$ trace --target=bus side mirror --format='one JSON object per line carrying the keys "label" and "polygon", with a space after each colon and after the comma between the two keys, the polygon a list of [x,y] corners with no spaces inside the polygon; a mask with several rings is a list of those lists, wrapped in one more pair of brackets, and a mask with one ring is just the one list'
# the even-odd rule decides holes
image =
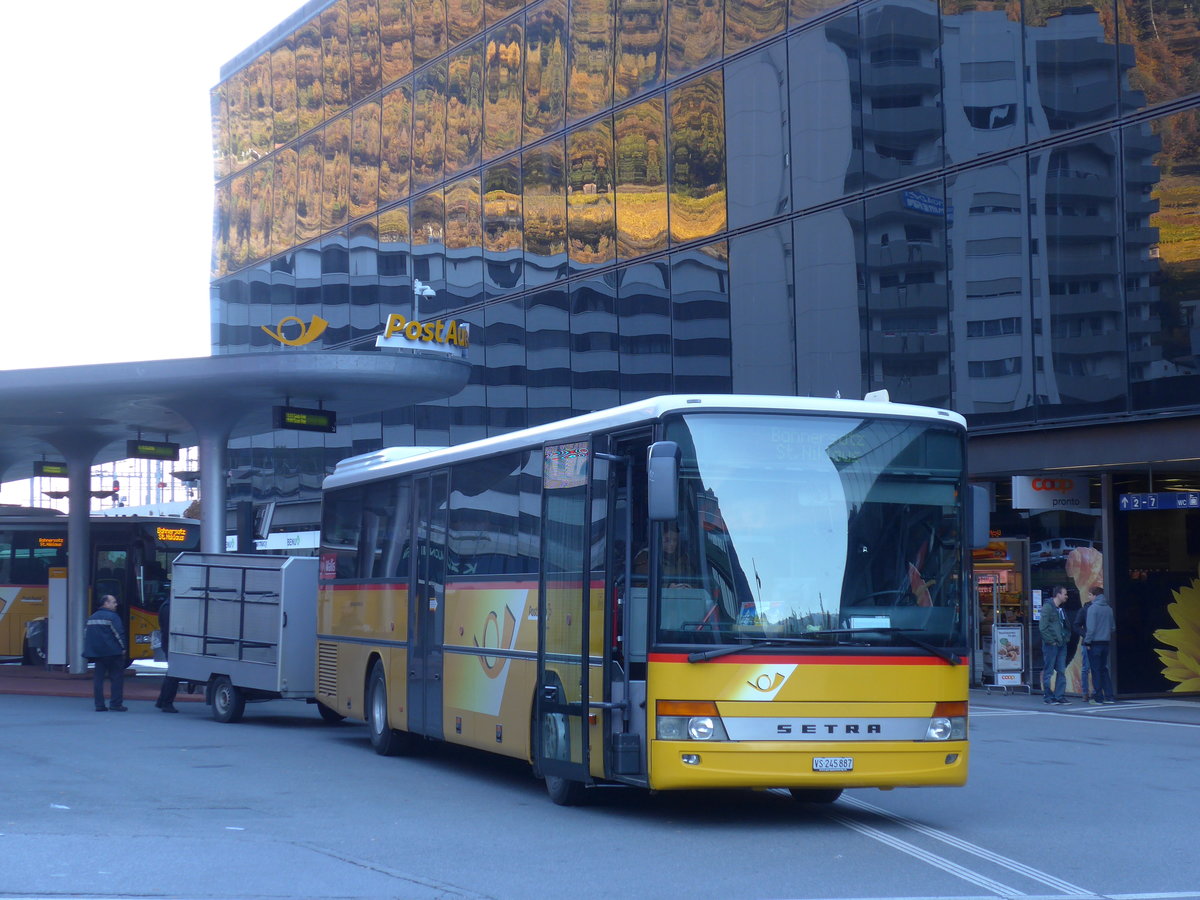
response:
{"label": "bus side mirror", "polygon": [[679,514],[678,491],[678,472],[681,455],[679,447],[675,442],[661,441],[650,445],[648,452],[647,479],[647,494],[648,514],[650,521],[664,521],[675,520]]}
{"label": "bus side mirror", "polygon": [[974,549],[983,548],[988,545],[990,538],[990,496],[988,490],[983,486],[973,484],[969,486],[968,503],[968,519],[970,526],[970,547]]}

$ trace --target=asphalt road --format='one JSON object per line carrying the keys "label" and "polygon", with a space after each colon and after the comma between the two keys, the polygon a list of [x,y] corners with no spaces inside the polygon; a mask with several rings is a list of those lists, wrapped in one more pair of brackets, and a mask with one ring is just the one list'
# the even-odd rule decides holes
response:
{"label": "asphalt road", "polygon": [[250,706],[242,724],[218,725],[198,703],[173,716],[161,715],[147,702],[130,702],[130,712],[95,714],[88,699],[0,695],[0,897],[353,898],[955,898],[1032,897],[1143,900],[1200,898],[1197,807],[1200,785],[1200,704],[1126,703],[1111,707],[1046,708],[1037,698],[979,696],[972,705],[973,772],[965,789],[849,791],[831,808],[805,809],[778,792],[657,794],[621,789],[600,790],[584,808],[554,807],[524,765],[440,745],[411,758],[376,757],[361,725],[326,726],[311,706],[285,701]]}

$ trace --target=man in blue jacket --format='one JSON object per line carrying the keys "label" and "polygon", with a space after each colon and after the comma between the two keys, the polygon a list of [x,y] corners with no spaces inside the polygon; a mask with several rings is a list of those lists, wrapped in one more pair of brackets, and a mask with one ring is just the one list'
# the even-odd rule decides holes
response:
{"label": "man in blue jacket", "polygon": [[[84,636],[83,656],[93,662],[93,690],[96,711],[126,711],[127,707],[123,705],[123,682],[126,665],[126,643],[124,627],[120,617],[116,612],[119,603],[113,595],[104,595],[99,606],[87,621]],[[111,681],[111,693],[109,707],[105,707],[104,688],[105,677]]]}

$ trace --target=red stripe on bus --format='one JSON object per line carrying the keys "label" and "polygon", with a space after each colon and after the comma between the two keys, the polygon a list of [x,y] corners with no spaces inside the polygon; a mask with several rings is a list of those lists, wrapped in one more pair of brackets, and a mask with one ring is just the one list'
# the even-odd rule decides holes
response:
{"label": "red stripe on bus", "polygon": [[[702,661],[706,664],[737,664],[758,665],[767,664],[828,665],[927,666],[948,664],[940,657],[876,656],[841,656],[755,655],[744,653],[734,653]],[[685,663],[689,662],[687,653],[649,653],[648,660],[653,663]],[[966,665],[966,657],[960,657],[960,663]]]}

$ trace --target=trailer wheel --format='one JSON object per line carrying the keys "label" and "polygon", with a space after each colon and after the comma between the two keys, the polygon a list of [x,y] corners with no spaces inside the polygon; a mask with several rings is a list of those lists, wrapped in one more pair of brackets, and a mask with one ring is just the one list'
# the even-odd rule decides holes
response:
{"label": "trailer wheel", "polygon": [[371,742],[376,754],[387,756],[395,755],[409,751],[413,737],[408,733],[390,728],[388,716],[388,703],[385,671],[382,662],[377,661],[373,667],[369,681],[367,707],[367,717]]}
{"label": "trailer wheel", "polygon": [[245,695],[240,689],[234,686],[228,676],[221,675],[214,677],[211,690],[212,702],[212,714],[215,720],[224,723],[232,723],[240,721],[243,717],[245,706]]}
{"label": "trailer wheel", "polygon": [[811,789],[791,788],[790,793],[794,801],[806,804],[830,804],[838,800],[842,793],[842,789]]}
{"label": "trailer wheel", "polygon": [[326,723],[333,724],[341,723],[346,718],[342,714],[318,701],[316,704],[318,711],[321,717]]}
{"label": "trailer wheel", "polygon": [[573,806],[581,804],[585,798],[587,789],[583,783],[558,776],[546,775],[544,779],[548,795],[554,804],[562,806]]}

